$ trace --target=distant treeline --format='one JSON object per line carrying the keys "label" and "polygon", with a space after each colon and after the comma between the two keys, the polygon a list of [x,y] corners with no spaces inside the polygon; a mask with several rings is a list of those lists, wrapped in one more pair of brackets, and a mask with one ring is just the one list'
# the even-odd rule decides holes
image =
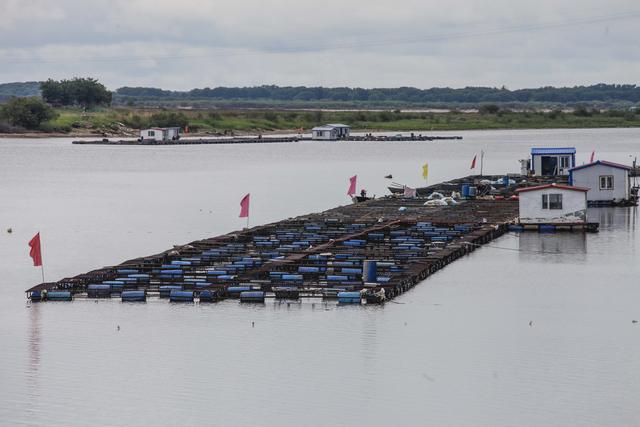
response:
{"label": "distant treeline", "polygon": [[[181,105],[206,106],[225,105],[270,107],[309,107],[386,108],[390,109],[415,106],[453,108],[486,104],[501,104],[509,106],[554,107],[558,106],[595,105],[619,107],[640,104],[640,87],[633,85],[598,84],[593,86],[550,87],[510,90],[506,88],[477,87],[420,89],[409,87],[369,89],[341,87],[332,88],[299,86],[295,87],[266,86],[246,87],[225,87],[194,89],[187,91],[173,91],[147,87],[122,87],[113,92],[113,102],[117,105],[164,106]],[[0,84],[0,103],[12,97],[41,96],[40,82]],[[49,97],[55,104],[56,97]],[[48,82],[44,82],[43,88],[47,88]],[[74,80],[64,82],[71,84]]]}
{"label": "distant treeline", "polygon": [[116,96],[123,99],[192,100],[200,99],[256,101],[261,100],[288,101],[305,101],[367,103],[399,103],[428,105],[439,104],[526,103],[567,104],[601,102],[619,102],[636,103],[640,102],[640,87],[634,85],[596,84],[598,85],[560,88],[551,87],[511,90],[506,88],[470,87],[457,89],[443,88],[420,89],[409,87],[370,89],[341,87],[334,88],[314,87],[295,87],[263,86],[234,88],[224,87],[197,89],[186,91],[169,91],[156,88],[136,87],[123,87],[116,90]]}

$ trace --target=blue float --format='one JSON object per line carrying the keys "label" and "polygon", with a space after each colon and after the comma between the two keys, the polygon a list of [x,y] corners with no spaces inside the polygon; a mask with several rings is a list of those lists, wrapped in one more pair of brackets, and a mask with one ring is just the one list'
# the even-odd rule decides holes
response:
{"label": "blue float", "polygon": [[170,302],[193,302],[194,298],[194,292],[190,291],[172,290],[169,297],[170,298]]}
{"label": "blue float", "polygon": [[264,302],[265,298],[265,292],[261,291],[244,291],[240,293],[240,301],[243,302]]}
{"label": "blue float", "polygon": [[121,294],[121,300],[124,302],[142,302],[146,301],[146,292],[143,290],[131,290],[129,291],[123,291]]}
{"label": "blue float", "polygon": [[338,302],[344,304],[361,304],[362,298],[360,292],[339,292],[338,295]]}

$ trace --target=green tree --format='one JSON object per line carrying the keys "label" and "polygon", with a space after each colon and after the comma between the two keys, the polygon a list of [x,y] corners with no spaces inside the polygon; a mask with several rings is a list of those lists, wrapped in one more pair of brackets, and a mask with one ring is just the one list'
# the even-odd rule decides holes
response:
{"label": "green tree", "polygon": [[4,105],[0,111],[0,115],[6,119],[8,123],[14,126],[19,126],[31,130],[38,129],[42,123],[53,119],[58,116],[52,108],[38,97],[27,97],[23,98],[12,98]]}
{"label": "green tree", "polygon": [[482,105],[479,109],[480,114],[496,114],[500,111],[500,107],[498,105],[494,104],[484,104],[486,105]]}
{"label": "green tree", "polygon": [[91,78],[73,78],[75,79],[57,81],[50,79],[41,84],[42,97],[49,103],[53,105],[65,106],[76,105],[87,108],[99,105],[110,105],[112,100],[112,93],[106,89],[106,87],[95,79]]}

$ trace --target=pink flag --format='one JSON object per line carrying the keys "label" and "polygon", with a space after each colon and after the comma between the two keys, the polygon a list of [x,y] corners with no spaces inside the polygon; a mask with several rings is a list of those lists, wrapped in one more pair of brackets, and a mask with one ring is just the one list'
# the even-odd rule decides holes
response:
{"label": "pink flag", "polygon": [[239,217],[242,218],[249,217],[250,194],[246,194],[242,199],[240,203],[241,209]]}
{"label": "pink flag", "polygon": [[354,196],[356,193],[356,187],[357,175],[354,175],[354,176],[350,178],[350,185],[348,190],[347,195],[352,196]]}
{"label": "pink flag", "polygon": [[595,159],[595,150],[593,150],[591,154],[590,161],[590,163],[593,163]]}
{"label": "pink flag", "polygon": [[474,157],[472,161],[470,169],[475,169],[476,165],[476,163],[477,155],[474,155]]}
{"label": "pink flag", "polygon": [[403,197],[409,198],[413,198],[417,197],[417,189],[405,186],[404,188],[404,192]]}

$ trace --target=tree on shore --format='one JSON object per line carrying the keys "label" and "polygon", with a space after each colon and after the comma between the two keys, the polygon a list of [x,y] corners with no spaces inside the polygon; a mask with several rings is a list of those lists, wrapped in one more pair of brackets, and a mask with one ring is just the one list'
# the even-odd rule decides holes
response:
{"label": "tree on shore", "polygon": [[22,127],[31,130],[35,130],[39,128],[41,124],[57,117],[57,114],[50,105],[44,102],[38,97],[26,97],[22,98],[12,98],[0,108],[0,117],[7,121],[10,125]]}
{"label": "tree on shore", "polygon": [[112,100],[112,93],[106,89],[106,87],[95,79],[91,78],[72,78],[74,79],[57,81],[50,79],[45,82],[41,83],[42,98],[51,105],[60,106],[72,106],[76,105],[84,108],[88,108],[100,105],[110,105]]}

